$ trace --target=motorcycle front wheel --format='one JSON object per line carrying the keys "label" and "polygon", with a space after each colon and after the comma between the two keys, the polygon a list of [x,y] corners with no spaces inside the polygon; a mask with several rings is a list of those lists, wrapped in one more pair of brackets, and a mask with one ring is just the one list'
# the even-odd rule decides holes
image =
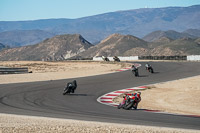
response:
{"label": "motorcycle front wheel", "polygon": [[126,110],[132,109],[130,108],[133,106],[133,102],[130,102],[126,104],[126,106],[125,104],[123,108]]}

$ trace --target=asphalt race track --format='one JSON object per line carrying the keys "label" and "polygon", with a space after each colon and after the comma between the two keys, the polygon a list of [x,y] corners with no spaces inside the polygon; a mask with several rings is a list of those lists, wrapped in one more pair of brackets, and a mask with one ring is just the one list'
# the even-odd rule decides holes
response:
{"label": "asphalt race track", "polygon": [[200,117],[183,116],[179,115],[165,114],[149,112],[143,111],[146,109],[130,110],[125,110],[101,104],[96,101],[98,97],[107,93],[115,90],[119,90],[127,88],[145,85],[172,80],[199,75],[200,75],[200,62],[151,62],[155,72],[156,73],[152,74],[147,72],[144,67],[145,63],[140,63],[143,65],[139,69],[140,77],[134,77],[130,70],[108,74],[103,75],[86,77],[82,78],[76,78],[78,85],[78,87],[74,94],[68,95],[62,95],[63,89],[66,83],[75,79],[73,79],[50,81],[40,82],[23,83],[11,84],[4,84],[0,85],[0,113],[17,114],[23,115],[40,116],[59,118],[70,119],[74,119],[92,121],[132,124],[143,125],[157,126],[170,127],[192,129],[196,129],[200,130]]}

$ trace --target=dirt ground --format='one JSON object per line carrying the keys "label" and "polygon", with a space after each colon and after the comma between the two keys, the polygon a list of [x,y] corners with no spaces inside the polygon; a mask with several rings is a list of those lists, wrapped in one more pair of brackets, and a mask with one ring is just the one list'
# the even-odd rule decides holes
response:
{"label": "dirt ground", "polygon": [[[21,116],[4,114],[0,114],[0,133],[20,132],[82,132],[86,133],[93,132],[102,133],[107,132],[111,133],[132,132],[146,133],[161,132],[165,133],[176,132],[180,133],[191,132],[200,132],[200,131],[168,128],[143,126],[129,125],[106,123],[95,122],[81,121],[61,119],[45,118],[39,117]],[[14,62],[0,62],[0,66],[17,67],[28,67],[32,73],[22,74],[18,74],[0,75],[0,84],[16,83],[23,82],[29,82],[62,79],[80,77],[116,72],[116,70],[130,66],[130,64],[118,63],[108,62],[110,63],[100,62],[85,61],[55,62],[34,62],[22,61],[18,62],[12,61]],[[195,115],[200,115],[200,76],[199,76],[173,81],[151,85],[150,84],[149,89],[142,91],[142,100],[139,105],[138,108],[157,110],[173,113]],[[122,100],[120,97],[116,98],[116,102],[120,102]]]}
{"label": "dirt ground", "polygon": [[[194,77],[186,78],[173,81],[165,82],[152,85],[149,85],[147,90],[140,91],[142,99],[140,103],[138,104],[138,108],[143,109],[158,110],[163,112],[170,113],[188,115],[195,115],[200,116],[200,76],[196,76]],[[119,103],[123,100],[123,95],[122,95],[118,97],[117,97],[113,100],[114,102]],[[131,93],[135,92],[133,91],[134,92],[129,92]]]}

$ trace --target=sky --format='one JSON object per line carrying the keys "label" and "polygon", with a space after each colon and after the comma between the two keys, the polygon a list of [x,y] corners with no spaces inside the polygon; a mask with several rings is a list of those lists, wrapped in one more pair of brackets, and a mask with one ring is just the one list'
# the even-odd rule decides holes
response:
{"label": "sky", "polygon": [[13,21],[36,20],[40,19],[61,18],[66,18],[73,19],[78,18],[95,15],[109,12],[113,12],[123,10],[127,10],[143,8],[154,8],[178,6],[179,7],[185,7],[193,5],[200,5],[200,0],[0,0],[0,21]]}

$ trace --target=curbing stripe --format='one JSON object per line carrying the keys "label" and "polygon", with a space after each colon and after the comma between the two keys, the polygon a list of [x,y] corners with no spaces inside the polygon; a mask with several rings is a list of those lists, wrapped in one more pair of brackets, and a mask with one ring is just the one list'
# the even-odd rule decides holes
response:
{"label": "curbing stripe", "polygon": [[[118,96],[124,93],[126,93],[130,92],[134,90],[144,90],[149,88],[146,86],[140,86],[138,87],[128,88],[124,89],[111,92],[99,97],[99,98],[96,100],[100,103],[111,106],[116,107],[118,106],[118,104],[113,102],[113,99]],[[195,117],[199,118],[200,116],[200,115],[187,115],[172,113],[167,112],[163,112],[159,110],[153,110],[145,109],[147,110],[143,110],[147,112],[160,113],[166,114],[177,115],[191,117]],[[116,71],[125,71],[131,69],[131,67],[127,67],[129,68],[126,68],[118,70]],[[135,63],[134,65],[137,67],[139,67],[142,65],[140,64]]]}

